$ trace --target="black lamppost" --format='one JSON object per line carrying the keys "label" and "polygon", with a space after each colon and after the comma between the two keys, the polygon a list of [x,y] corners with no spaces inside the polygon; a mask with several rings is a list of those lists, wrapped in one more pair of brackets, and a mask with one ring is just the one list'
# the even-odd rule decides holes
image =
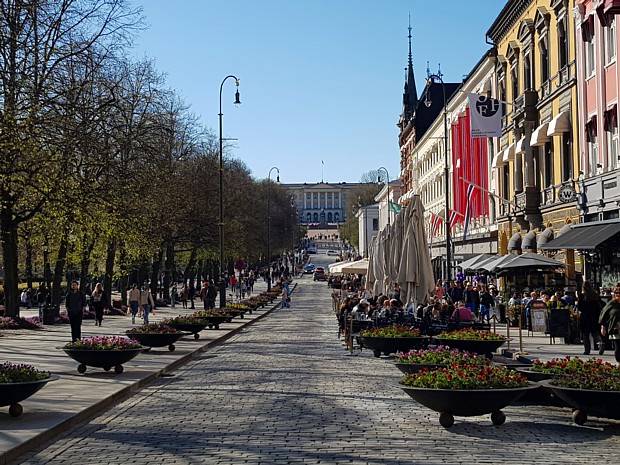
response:
{"label": "black lamppost", "polygon": [[447,111],[445,85],[443,80],[440,74],[433,74],[429,73],[426,82],[426,95],[424,103],[426,107],[430,107],[432,103],[430,96],[430,85],[436,80],[441,83],[443,96],[444,130],[444,173],[445,207],[445,222],[446,269],[446,273],[444,281],[449,281],[451,278],[451,243],[449,203],[449,175],[448,150]]}
{"label": "black lamppost", "polygon": [[230,78],[234,79],[236,87],[235,98],[234,104],[237,105],[241,104],[238,89],[240,80],[233,75],[228,75],[223,80],[220,87],[219,100],[219,187],[219,214],[220,212],[219,233],[220,263],[220,274],[221,274],[219,286],[220,302],[220,308],[225,308],[226,304],[226,288],[224,268],[224,231],[223,184],[223,148],[222,125],[222,91],[224,83]]}
{"label": "black lamppost", "polygon": [[268,262],[267,271],[267,292],[271,292],[271,255],[270,232],[271,217],[270,214],[270,203],[271,181],[271,172],[275,169],[277,172],[277,181],[279,184],[279,168],[274,166],[270,170],[268,176],[267,208],[267,264]]}
{"label": "black lamppost", "polygon": [[389,175],[388,170],[384,167],[382,166],[377,169],[377,171],[382,170],[384,170],[386,174],[386,180],[385,184],[387,189],[387,224],[389,227],[390,223],[390,202],[389,179]]}

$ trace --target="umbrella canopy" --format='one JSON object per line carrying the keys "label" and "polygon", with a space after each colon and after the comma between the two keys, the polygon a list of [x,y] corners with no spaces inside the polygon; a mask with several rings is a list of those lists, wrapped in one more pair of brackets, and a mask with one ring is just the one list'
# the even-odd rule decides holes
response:
{"label": "umbrella canopy", "polygon": [[341,267],[340,272],[344,274],[366,274],[368,271],[368,267],[369,259],[363,259],[357,261],[351,262]]}
{"label": "umbrella canopy", "polygon": [[370,290],[376,296],[374,289],[375,284],[376,280],[375,267],[376,258],[377,236],[373,236],[370,243],[368,253],[369,262],[368,265],[368,272],[366,276],[366,288]]}
{"label": "umbrella canopy", "polygon": [[495,271],[498,266],[504,263],[506,263],[514,259],[517,256],[513,254],[509,254],[501,256],[494,257],[494,258],[479,264],[476,269],[478,271],[482,271],[491,272]]}
{"label": "umbrella canopy", "polygon": [[464,272],[468,270],[476,270],[475,266],[491,258],[496,258],[497,256],[484,253],[483,254],[473,257],[459,264],[458,266],[461,267]]}
{"label": "umbrella canopy", "polygon": [[328,270],[330,274],[342,274],[342,272],[340,271],[342,267],[352,262],[348,260],[345,261],[342,261],[328,265]]}

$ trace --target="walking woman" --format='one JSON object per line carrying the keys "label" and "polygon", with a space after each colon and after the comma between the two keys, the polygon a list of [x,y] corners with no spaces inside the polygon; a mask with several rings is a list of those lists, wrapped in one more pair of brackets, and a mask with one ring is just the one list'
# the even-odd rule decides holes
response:
{"label": "walking woman", "polygon": [[580,314],[579,322],[581,335],[583,340],[584,348],[584,355],[589,355],[591,350],[591,346],[590,335],[595,345],[599,351],[599,355],[603,355],[604,351],[604,347],[601,336],[599,326],[599,317],[601,313],[602,303],[598,294],[595,290],[590,281],[584,281],[582,291],[579,297],[576,307]]}
{"label": "walking woman", "polygon": [[181,291],[181,296],[182,308],[187,309],[187,304],[188,300],[189,292],[187,285],[187,283],[184,283],[182,288]]}
{"label": "walking woman", "polygon": [[144,285],[140,294],[140,302],[143,312],[144,324],[149,324],[149,315],[151,310],[155,311],[155,307],[153,298],[150,289],[147,285]]}
{"label": "walking woman", "polygon": [[94,308],[95,312],[96,325],[101,326],[102,323],[104,307],[106,306],[107,302],[107,296],[103,289],[102,283],[97,283],[94,290],[92,294],[92,304]]}
{"label": "walking woman", "polygon": [[613,291],[611,300],[604,307],[600,315],[599,321],[601,333],[603,336],[608,335],[610,340],[613,340],[614,346],[614,354],[616,361],[620,363],[620,300],[620,286],[616,286]]}
{"label": "walking woman", "polygon": [[128,295],[128,302],[130,309],[132,317],[132,324],[135,324],[135,319],[139,309],[140,303],[140,290],[138,287],[137,283],[134,283],[131,288]]}

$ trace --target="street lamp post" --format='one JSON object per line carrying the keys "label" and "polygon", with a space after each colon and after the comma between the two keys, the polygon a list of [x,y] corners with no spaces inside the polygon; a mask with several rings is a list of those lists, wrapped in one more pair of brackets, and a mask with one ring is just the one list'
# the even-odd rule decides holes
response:
{"label": "street lamp post", "polygon": [[223,186],[223,147],[222,124],[222,92],[224,83],[230,78],[235,79],[236,88],[234,105],[240,105],[238,86],[239,88],[239,79],[233,75],[228,75],[223,80],[220,87],[219,98],[219,173],[219,238],[220,260],[220,280],[219,284],[220,304],[220,308],[225,308],[226,304],[226,288],[224,268],[224,229]]}
{"label": "street lamp post", "polygon": [[444,182],[445,204],[445,222],[446,269],[446,273],[444,281],[449,281],[451,278],[451,241],[449,203],[449,175],[448,152],[447,104],[446,99],[445,84],[440,74],[433,74],[429,73],[426,82],[426,92],[425,103],[426,107],[430,107],[432,103],[430,96],[430,84],[436,80],[441,84],[443,95],[444,133]]}
{"label": "street lamp post", "polygon": [[271,292],[271,255],[270,232],[271,217],[270,214],[270,202],[271,180],[271,172],[275,169],[277,172],[277,182],[279,182],[279,176],[280,172],[278,168],[274,166],[270,170],[268,176],[268,181],[267,204],[267,260],[268,264],[267,269],[267,292]]}
{"label": "street lamp post", "polygon": [[385,184],[387,189],[387,224],[389,227],[390,223],[390,202],[389,179],[389,175],[388,171],[385,167],[381,166],[382,167],[379,167],[377,171],[382,170],[384,170],[386,174],[386,180]]}

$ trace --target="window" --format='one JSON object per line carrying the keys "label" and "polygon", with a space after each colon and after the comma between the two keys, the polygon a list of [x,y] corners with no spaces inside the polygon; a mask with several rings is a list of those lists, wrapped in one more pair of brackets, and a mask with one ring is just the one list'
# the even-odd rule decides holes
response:
{"label": "window", "polygon": [[552,145],[551,141],[550,141],[545,143],[545,144],[541,149],[543,152],[543,164],[542,162],[543,170],[543,188],[551,187],[554,183],[553,174],[553,154]]}
{"label": "window", "polygon": [[373,218],[372,223],[372,227],[373,231],[378,231],[379,229],[379,220],[377,218]]}
{"label": "window", "polygon": [[307,213],[306,218],[306,222],[309,223],[311,222],[311,213]]}
{"label": "window", "polygon": [[594,38],[590,37],[584,44],[585,54],[585,71],[586,77],[590,77],[594,74],[595,70],[595,49]]}
{"label": "window", "polygon": [[617,168],[620,166],[618,158],[619,155],[618,150],[618,134],[617,111],[617,106],[615,103],[611,108],[604,112],[603,126],[606,136],[608,158],[607,163],[608,170],[612,170]]}
{"label": "window", "polygon": [[327,221],[330,223],[332,223],[333,219],[332,213],[330,211],[327,216]]}
{"label": "window", "polygon": [[558,21],[558,41],[559,61],[559,65],[560,69],[564,68],[568,63],[568,39],[566,31],[566,27],[565,23],[566,19],[565,17]]}
{"label": "window", "polygon": [[318,213],[314,213],[313,216],[314,222],[317,223],[318,223]]}
{"label": "window", "polygon": [[605,63],[608,64],[612,63],[616,57],[616,30],[615,19],[613,15],[606,15],[606,22],[604,30],[605,36]]}
{"label": "window", "polygon": [[598,155],[597,121],[594,114],[586,124],[586,141],[588,144],[588,156],[589,172],[590,176],[593,176],[597,174],[597,170],[599,166]]}
{"label": "window", "polygon": [[512,70],[511,72],[512,88],[512,97],[514,101],[519,95],[519,91],[518,70],[518,65],[515,65]]}
{"label": "window", "polygon": [[547,35],[542,36],[539,42],[539,48],[541,64],[541,82],[544,83],[549,80],[549,56],[547,44]]}
{"label": "window", "polygon": [[532,75],[533,71],[532,66],[531,54],[528,53],[524,55],[524,90],[528,90],[533,88],[533,82]]}
{"label": "window", "polygon": [[339,222],[339,214],[337,211],[334,215],[334,218],[335,222]]}
{"label": "window", "polygon": [[564,133],[561,139],[562,165],[562,181],[566,181],[572,179],[573,169],[573,160],[571,150],[571,146],[570,133]]}

